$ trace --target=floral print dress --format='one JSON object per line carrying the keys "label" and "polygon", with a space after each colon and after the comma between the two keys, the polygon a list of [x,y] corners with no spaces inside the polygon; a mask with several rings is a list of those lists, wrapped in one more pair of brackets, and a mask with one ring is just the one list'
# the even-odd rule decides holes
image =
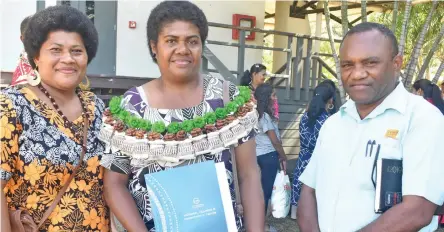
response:
{"label": "floral print dress", "polygon": [[[51,204],[79,161],[83,136],[83,116],[73,122],[74,128],[67,127],[61,116],[54,110],[38,99],[31,90],[25,87],[20,89],[12,88],[5,89],[0,95],[0,104],[1,116],[0,120],[1,156],[0,177],[2,181],[7,181],[4,191],[9,209],[22,209],[30,213],[37,225],[44,213]],[[103,168],[99,165],[100,161],[98,155],[102,154],[104,148],[97,137],[102,121],[101,117],[104,107],[103,102],[90,92],[83,92],[82,97],[88,108],[89,117],[87,151],[82,165],[59,203],[39,231],[109,231],[109,215],[103,196],[102,186]]]}
{"label": "floral print dress", "polygon": [[[155,232],[154,222],[150,204],[151,204],[145,182],[144,175],[151,173],[162,171],[179,166],[187,165],[212,160],[215,162],[224,162],[226,169],[234,208],[235,206],[235,195],[232,174],[231,156],[227,147],[226,149],[216,154],[207,154],[201,155],[192,160],[186,160],[180,163],[172,163],[164,161],[152,161],[144,167],[136,167],[132,166],[130,157],[118,151],[113,151],[104,155],[101,164],[106,168],[116,172],[129,175],[129,181],[128,188],[133,197],[142,218],[146,226],[150,232]],[[223,81],[216,78],[208,77],[204,79],[204,100],[196,106],[182,109],[158,109],[150,107],[147,101],[142,87],[133,88],[127,91],[124,95],[124,108],[133,114],[145,119],[155,122],[161,120],[167,125],[171,122],[179,122],[201,116],[208,112],[212,112],[218,107],[223,107]],[[234,84],[229,83],[229,92],[230,100],[233,100],[239,94],[239,90]],[[251,139],[253,139],[257,132],[257,128],[253,128],[246,137],[240,139],[237,144],[241,144]],[[236,222],[239,229],[242,225],[242,219],[236,214]]]}

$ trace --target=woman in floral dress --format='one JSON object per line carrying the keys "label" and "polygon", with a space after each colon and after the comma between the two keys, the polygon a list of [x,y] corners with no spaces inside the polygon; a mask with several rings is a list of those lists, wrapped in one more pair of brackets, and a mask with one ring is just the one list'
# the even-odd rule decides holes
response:
{"label": "woman in floral dress", "polygon": [[[103,196],[103,169],[100,165],[100,156],[104,148],[97,137],[102,121],[104,103],[92,93],[80,90],[78,86],[85,77],[87,65],[95,56],[97,49],[98,34],[92,22],[81,12],[74,8],[66,6],[57,6],[47,8],[35,14],[31,19],[25,32],[24,43],[30,62],[36,75],[25,76],[27,84],[22,87],[7,88],[0,94],[1,158],[0,174],[2,187],[1,199],[2,203],[1,231],[11,232],[11,225],[7,210],[22,210],[28,212],[36,224],[43,223],[38,231],[109,231],[109,214]],[[74,169],[80,162],[80,167],[70,183],[68,188],[47,219],[42,222],[42,217],[61,189],[67,182]],[[84,127],[87,128],[86,152],[83,161],[80,160],[83,145]]]}
{"label": "woman in floral dress", "polygon": [[[208,23],[202,11],[192,3],[185,1],[165,1],[156,6],[152,11],[147,22],[147,34],[150,54],[159,67],[161,77],[126,92],[117,107],[112,100],[110,104],[110,112],[105,113],[107,126],[112,124],[114,132],[126,136],[133,136],[145,140],[156,140],[162,143],[168,139],[185,139],[185,132],[168,130],[167,134],[161,135],[165,128],[176,123],[183,123],[195,120],[196,124],[199,118],[210,113],[221,111],[219,107],[224,107],[224,93],[228,93],[230,101],[236,99],[240,93],[236,86],[226,82],[222,80],[201,75],[200,68],[203,46],[208,34]],[[152,209],[144,178],[145,174],[164,171],[170,168],[211,160],[215,162],[223,162],[226,168],[234,205],[234,187],[232,175],[232,162],[228,146],[212,154],[195,148],[193,152],[182,154],[193,158],[180,158],[178,153],[167,157],[164,153],[157,154],[158,156],[143,160],[143,165],[136,165],[134,156],[112,146],[111,152],[105,156],[101,163],[107,170],[105,174],[105,197],[112,212],[127,231],[155,231]],[[256,130],[248,128],[242,138],[233,142],[238,143],[235,152],[245,223],[247,231],[264,231],[264,205],[256,159],[254,138]],[[136,129],[132,129],[133,123],[123,123],[128,117],[137,117],[129,121],[140,122]],[[193,135],[202,133],[200,127],[196,127],[189,133]],[[204,129],[207,132],[214,129],[214,125],[206,125]],[[128,145],[132,138],[128,137],[121,142]],[[237,217],[237,226],[241,228],[242,220]],[[103,141],[113,145],[105,135]],[[154,125],[147,135],[148,125]],[[193,145],[200,142],[205,140],[194,140]],[[150,153],[154,151],[150,143]],[[160,159],[169,157],[169,161]],[[120,115],[113,114],[120,111]],[[225,120],[221,120],[222,127]],[[182,149],[178,148],[177,153]],[[116,120],[116,116],[121,118]]]}

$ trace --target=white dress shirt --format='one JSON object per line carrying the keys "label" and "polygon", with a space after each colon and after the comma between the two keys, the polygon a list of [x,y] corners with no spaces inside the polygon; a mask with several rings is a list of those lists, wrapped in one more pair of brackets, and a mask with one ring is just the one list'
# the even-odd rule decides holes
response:
{"label": "white dress shirt", "polygon": [[[321,128],[318,140],[310,162],[299,180],[308,186],[315,189],[317,202],[318,218],[321,231],[334,231],[341,232],[356,231],[366,226],[381,215],[374,212],[375,190],[372,180],[372,175],[376,146],[372,148],[372,155],[367,147],[368,140],[375,140],[376,144],[380,144],[379,158],[403,159],[403,170],[402,191],[403,195],[414,195],[423,197],[437,205],[443,205],[444,198],[444,117],[437,108],[421,97],[408,93],[400,82],[395,90],[376,108],[365,118],[361,120],[354,103],[351,99],[341,107],[340,111],[329,118]],[[437,217],[433,217],[431,223],[420,231],[434,231],[437,227],[438,221]]]}

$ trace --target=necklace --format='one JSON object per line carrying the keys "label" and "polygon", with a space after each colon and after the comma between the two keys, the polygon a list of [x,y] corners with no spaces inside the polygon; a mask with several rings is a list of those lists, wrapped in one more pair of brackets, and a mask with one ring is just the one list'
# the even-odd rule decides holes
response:
{"label": "necklace", "polygon": [[[36,86],[48,97],[52,104],[55,109],[62,118],[64,120],[65,126],[73,129],[73,123],[70,121],[68,119],[63,113],[58,105],[55,100],[43,86],[44,85],[40,84]],[[80,101],[82,109],[82,117],[88,117],[87,109],[85,104],[81,95],[81,91],[78,89],[76,89],[76,93]],[[73,130],[76,131],[76,137],[80,138],[77,132],[81,131],[79,130]],[[85,125],[83,126],[87,126],[89,125]]]}

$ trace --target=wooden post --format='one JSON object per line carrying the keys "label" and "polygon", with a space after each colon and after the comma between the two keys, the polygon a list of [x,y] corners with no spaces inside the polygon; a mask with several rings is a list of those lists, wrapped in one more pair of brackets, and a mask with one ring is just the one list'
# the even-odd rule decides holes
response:
{"label": "wooden post", "polygon": [[304,62],[304,69],[303,80],[304,96],[304,100],[308,101],[309,97],[310,87],[310,73],[311,65],[312,49],[313,41],[312,39],[308,39],[307,42],[307,55]]}
{"label": "wooden post", "polygon": [[287,60],[285,72],[288,76],[286,82],[286,99],[289,100],[290,98],[290,93],[291,81],[290,71],[291,65],[292,51],[291,47],[292,47],[293,38],[292,36],[288,36],[288,40],[287,49],[288,49],[287,56]]}
{"label": "wooden post", "polygon": [[300,100],[301,90],[301,75],[300,64],[302,59],[303,47],[303,38],[299,37],[297,37],[296,54],[296,56],[293,62],[293,74],[292,72],[293,78],[293,82],[295,96],[294,94],[294,100]]}
{"label": "wooden post", "polygon": [[239,30],[239,38],[238,57],[238,64],[237,70],[238,72],[237,81],[236,85],[240,83],[240,80],[244,71],[245,53],[245,31],[243,30]]}

